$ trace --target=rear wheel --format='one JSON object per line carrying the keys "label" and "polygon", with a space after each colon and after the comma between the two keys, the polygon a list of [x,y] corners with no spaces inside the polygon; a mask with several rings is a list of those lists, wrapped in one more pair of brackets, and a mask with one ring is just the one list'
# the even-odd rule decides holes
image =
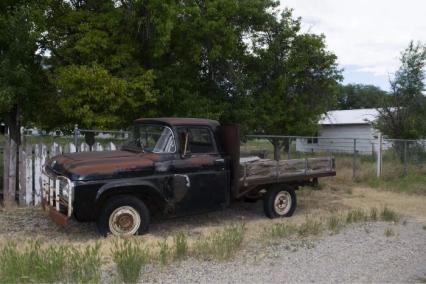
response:
{"label": "rear wheel", "polygon": [[297,201],[295,191],[293,188],[289,188],[285,186],[281,185],[275,185],[270,188],[267,192],[264,198],[263,202],[265,215],[270,218],[284,217],[288,217],[292,216],[295,210],[297,205]]}
{"label": "rear wheel", "polygon": [[123,195],[121,196],[113,197],[109,199],[101,210],[97,222],[97,226],[100,233],[104,236],[111,234],[119,236],[124,236],[137,235],[145,233],[148,231],[150,218],[148,209],[144,203],[136,197]]}

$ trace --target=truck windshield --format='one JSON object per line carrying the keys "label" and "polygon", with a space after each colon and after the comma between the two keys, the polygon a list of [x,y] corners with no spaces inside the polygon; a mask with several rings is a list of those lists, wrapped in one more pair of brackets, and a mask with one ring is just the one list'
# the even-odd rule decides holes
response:
{"label": "truck windshield", "polygon": [[174,153],[176,150],[176,146],[173,133],[170,128],[164,126],[158,125],[149,125],[139,124],[134,127],[133,131],[128,140],[123,147],[124,149],[133,150],[145,151],[157,153]]}

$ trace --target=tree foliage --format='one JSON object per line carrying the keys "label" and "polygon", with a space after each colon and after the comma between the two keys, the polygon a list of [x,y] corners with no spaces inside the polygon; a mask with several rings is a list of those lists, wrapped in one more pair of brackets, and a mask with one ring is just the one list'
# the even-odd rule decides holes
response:
{"label": "tree foliage", "polygon": [[44,26],[43,13],[45,7],[43,1],[1,1],[0,6],[0,114],[3,120],[9,125],[12,139],[19,143],[19,128],[22,117],[29,119],[33,113],[37,111],[39,105],[36,103],[44,99],[43,90],[46,86],[46,78],[42,66],[42,57],[39,52],[40,43]]}
{"label": "tree foliage", "polygon": [[388,98],[387,92],[374,85],[352,84],[339,86],[337,98],[337,109],[342,110],[356,109],[369,108],[376,108],[380,107],[383,102]]}
{"label": "tree foliage", "polygon": [[[259,133],[283,134],[313,134],[318,119],[335,101],[340,72],[337,68],[335,55],[326,49],[324,36],[301,32],[300,27],[301,20],[294,18],[290,9],[277,16],[274,11],[279,2],[272,0],[212,0],[208,1],[136,0],[125,1],[101,0],[45,0],[46,4],[40,14],[43,19],[43,25],[35,24],[37,32],[31,54],[37,58],[37,50],[46,51],[44,60],[37,63],[43,77],[31,76],[37,83],[28,86],[41,86],[42,93],[49,96],[49,100],[43,100],[44,111],[27,118],[45,128],[71,128],[76,123],[85,128],[120,128],[129,125],[133,119],[142,116],[185,116],[204,117],[240,123],[243,127]],[[30,107],[36,106],[39,99],[33,98]],[[11,36],[6,42],[14,42]],[[32,96],[40,92],[30,92]]]}
{"label": "tree foliage", "polygon": [[391,82],[391,91],[389,95],[389,99],[384,101],[378,110],[380,114],[377,125],[381,132],[390,138],[403,139],[416,139],[426,137],[426,97],[424,93],[425,89],[426,55],[426,46],[420,43],[411,42],[401,56],[401,65],[395,74],[395,76]]}
{"label": "tree foliage", "polygon": [[[252,114],[251,127],[258,133],[296,135],[312,135],[318,127],[318,121],[321,115],[327,111],[336,101],[337,82],[341,79],[341,73],[337,66],[335,55],[326,49],[324,36],[300,32],[301,20],[293,18],[291,10],[285,10],[280,16],[280,21],[273,19],[264,27],[263,31],[253,37],[253,50],[254,56],[250,57],[249,74],[250,95]],[[275,148],[275,158],[279,159],[279,149],[283,146],[288,147],[287,141],[271,140]]]}

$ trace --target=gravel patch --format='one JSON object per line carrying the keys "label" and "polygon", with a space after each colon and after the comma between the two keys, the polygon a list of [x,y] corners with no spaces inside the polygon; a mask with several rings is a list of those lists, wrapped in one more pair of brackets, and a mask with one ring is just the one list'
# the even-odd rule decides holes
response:
{"label": "gravel patch", "polygon": [[[297,240],[282,240],[268,245],[262,244],[254,245],[242,251],[236,259],[230,262],[201,261],[190,259],[170,265],[161,269],[157,267],[149,267],[141,277],[143,282],[177,283],[257,283],[290,282],[331,282],[335,283],[350,282],[418,282],[420,277],[426,275],[426,230],[423,230],[420,222],[410,219],[406,224],[395,224],[383,222],[367,223],[350,227],[335,235],[324,234],[320,237]],[[384,233],[387,228],[391,228],[396,235],[387,238]]]}

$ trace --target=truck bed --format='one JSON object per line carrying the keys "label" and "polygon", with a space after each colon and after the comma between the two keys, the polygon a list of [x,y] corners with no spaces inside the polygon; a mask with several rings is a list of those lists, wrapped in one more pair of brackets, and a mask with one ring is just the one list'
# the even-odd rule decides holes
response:
{"label": "truck bed", "polygon": [[279,182],[294,181],[303,181],[326,176],[335,176],[334,161],[334,157],[323,157],[283,160],[277,161],[269,159],[263,159],[254,156],[240,158],[240,176],[239,181],[240,187],[249,187]]}

